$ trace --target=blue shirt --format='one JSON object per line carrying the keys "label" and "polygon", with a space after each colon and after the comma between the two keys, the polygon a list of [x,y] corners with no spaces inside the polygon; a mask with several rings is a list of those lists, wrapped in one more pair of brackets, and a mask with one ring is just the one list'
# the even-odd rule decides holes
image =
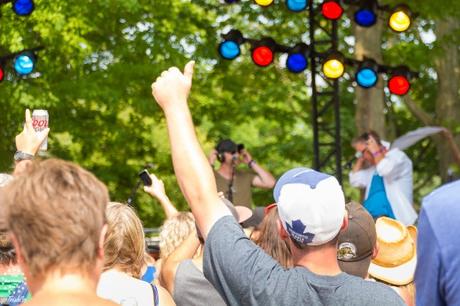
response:
{"label": "blue shirt", "polygon": [[395,217],[391,207],[391,205],[387,197],[385,188],[383,180],[383,177],[374,172],[371,183],[367,199],[364,202],[364,206],[374,219],[382,216],[386,216],[395,219]]}
{"label": "blue shirt", "polygon": [[441,187],[437,189],[423,199],[422,204],[422,209],[420,213],[418,227],[417,256],[417,266],[415,274],[416,292],[416,302],[417,306],[421,306],[428,305],[432,306],[445,305],[460,305],[460,185],[460,180]]}
{"label": "blue shirt", "polygon": [[153,266],[147,266],[146,272],[144,274],[141,279],[146,282],[151,283],[153,282],[155,278],[156,268]]}

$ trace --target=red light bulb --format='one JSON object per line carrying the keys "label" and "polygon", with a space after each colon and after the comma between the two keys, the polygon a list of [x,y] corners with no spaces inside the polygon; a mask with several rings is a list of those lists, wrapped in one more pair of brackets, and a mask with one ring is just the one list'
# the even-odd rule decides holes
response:
{"label": "red light bulb", "polygon": [[335,20],[339,19],[342,15],[344,11],[343,9],[338,2],[334,1],[326,1],[322,3],[321,9],[322,15],[327,19],[331,20]]}
{"label": "red light bulb", "polygon": [[273,52],[269,47],[265,46],[259,46],[254,49],[252,53],[252,58],[255,64],[262,67],[265,67],[269,65],[273,62],[274,56]]}
{"label": "red light bulb", "polygon": [[390,78],[388,82],[388,86],[390,91],[390,93],[397,95],[403,95],[407,94],[410,88],[410,84],[407,78],[401,75],[395,75]]}

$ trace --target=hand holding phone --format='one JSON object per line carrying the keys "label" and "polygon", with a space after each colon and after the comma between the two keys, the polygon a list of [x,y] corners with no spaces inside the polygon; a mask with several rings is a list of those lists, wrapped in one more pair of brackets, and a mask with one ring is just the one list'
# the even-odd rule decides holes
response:
{"label": "hand holding phone", "polygon": [[139,177],[140,177],[145,187],[146,186],[151,186],[152,184],[152,180],[149,173],[145,168],[144,170],[139,173]]}
{"label": "hand holding phone", "polygon": [[144,191],[151,195],[151,196],[156,198],[161,201],[162,200],[167,199],[167,197],[163,181],[155,176],[155,174],[149,174],[146,169],[145,171],[148,175],[148,179],[150,180],[145,183],[150,183],[150,185],[145,184],[144,189]]}

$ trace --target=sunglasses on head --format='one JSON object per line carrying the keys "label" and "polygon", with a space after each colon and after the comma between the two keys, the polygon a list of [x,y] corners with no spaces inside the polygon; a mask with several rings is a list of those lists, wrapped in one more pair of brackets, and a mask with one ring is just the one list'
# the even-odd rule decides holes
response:
{"label": "sunglasses on head", "polygon": [[272,209],[275,207],[277,207],[277,205],[278,204],[275,203],[271,204],[265,207],[264,210],[264,215],[266,216],[270,211]]}

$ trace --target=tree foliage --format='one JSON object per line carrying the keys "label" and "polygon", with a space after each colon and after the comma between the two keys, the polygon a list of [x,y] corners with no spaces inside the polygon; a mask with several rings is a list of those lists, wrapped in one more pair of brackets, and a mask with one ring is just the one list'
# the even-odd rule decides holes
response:
{"label": "tree foliage", "polygon": [[[206,151],[210,151],[219,139],[229,137],[245,144],[256,160],[278,176],[287,168],[300,165],[312,166],[311,104],[304,75],[289,74],[278,59],[270,68],[261,69],[250,63],[249,49],[243,49],[243,56],[232,62],[220,60],[216,52],[220,34],[233,27],[239,29],[249,37],[257,38],[270,35],[279,42],[290,45],[307,39],[308,25],[305,14],[291,14],[281,2],[265,10],[248,1],[229,6],[218,1],[200,0],[193,1],[101,0],[87,0],[84,4],[61,0],[52,1],[36,0],[36,9],[29,18],[15,16],[10,5],[1,6],[0,52],[4,54],[38,46],[45,47],[38,54],[37,74],[22,78],[14,75],[9,65],[7,78],[1,83],[0,142],[0,166],[2,171],[10,171],[14,149],[14,135],[20,130],[25,107],[49,109],[51,132],[49,142],[49,155],[74,161],[92,171],[108,185],[113,200],[125,202],[136,183],[138,173],[146,163],[154,163],[152,171],[165,181],[167,192],[181,210],[187,207],[176,183],[171,163],[168,140],[163,115],[151,97],[150,84],[161,71],[173,65],[181,67],[190,59],[196,60],[197,64],[190,104],[200,140]],[[423,74],[414,86],[413,97],[421,96],[420,102],[429,113],[435,110],[430,100],[436,96],[436,79],[431,72],[433,55],[442,56],[435,43],[426,46],[418,36],[419,27],[428,33],[443,14],[436,15],[433,8],[448,5],[419,0],[419,7],[423,16],[421,24],[409,34],[401,38],[391,38],[389,33],[384,57],[387,62],[405,62]],[[355,135],[353,93],[349,82],[342,85],[342,134],[345,157],[353,154],[347,143]],[[395,137],[421,125],[399,101],[389,100],[386,116]],[[428,142],[409,150],[411,157],[428,150],[421,164],[416,164],[417,177],[433,179],[436,168],[435,152]],[[145,223],[158,226],[164,216],[158,206],[141,191],[135,202]],[[270,192],[257,190],[255,196],[257,206],[273,202]],[[356,191],[347,187],[347,195],[356,198]],[[349,28],[342,27],[341,37],[349,35]],[[418,196],[428,191],[420,189]]]}

